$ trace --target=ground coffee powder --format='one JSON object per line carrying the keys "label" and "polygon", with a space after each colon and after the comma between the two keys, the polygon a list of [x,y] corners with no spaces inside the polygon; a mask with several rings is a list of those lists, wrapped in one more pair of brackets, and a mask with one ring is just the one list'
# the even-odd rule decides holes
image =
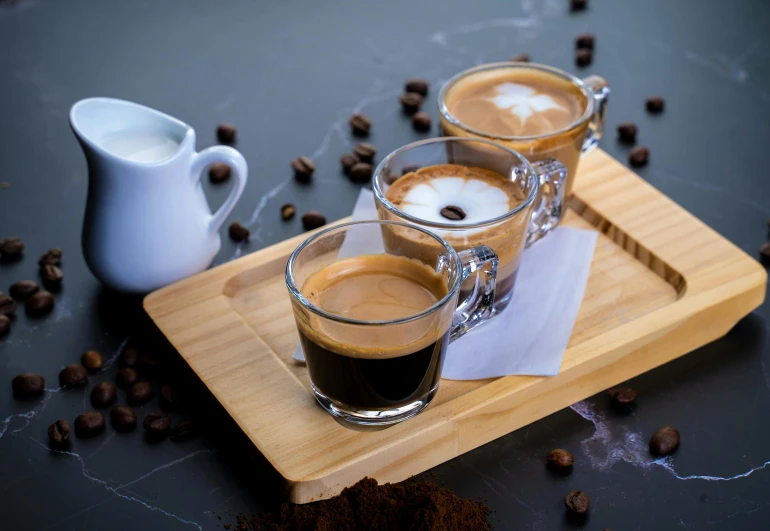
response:
{"label": "ground coffee powder", "polygon": [[350,531],[363,529],[381,531],[427,531],[438,530],[459,531],[492,530],[492,525],[488,521],[489,507],[478,501],[460,498],[452,491],[427,481],[408,481],[403,483],[378,485],[377,481],[371,478],[365,478],[354,485],[343,490],[340,495],[324,501],[303,505],[283,503],[277,511],[256,515],[239,515],[236,529],[240,531],[262,530],[279,531]]}

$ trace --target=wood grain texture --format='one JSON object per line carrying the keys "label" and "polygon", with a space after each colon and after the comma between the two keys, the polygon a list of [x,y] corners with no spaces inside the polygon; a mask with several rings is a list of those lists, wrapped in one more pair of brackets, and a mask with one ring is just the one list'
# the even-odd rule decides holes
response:
{"label": "wood grain texture", "polygon": [[409,421],[380,430],[354,429],[340,424],[318,406],[308,390],[307,370],[290,359],[298,339],[283,278],[287,257],[308,235],[304,234],[159,290],[145,298],[145,309],[219,401],[286,481],[286,495],[291,502],[304,503],[332,496],[367,475],[382,481],[400,481],[512,431],[618,383],[667,362],[725,334],[740,319],[763,302],[767,273],[758,263],[602,151],[594,150],[582,161],[565,224],[600,232],[584,298],[559,375],[552,377],[517,376],[466,382],[443,380],[437,397],[429,408]]}

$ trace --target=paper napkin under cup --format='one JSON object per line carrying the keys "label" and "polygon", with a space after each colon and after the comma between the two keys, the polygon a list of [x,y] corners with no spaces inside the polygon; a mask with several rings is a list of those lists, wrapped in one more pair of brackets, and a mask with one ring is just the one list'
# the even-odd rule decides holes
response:
{"label": "paper napkin under cup", "polygon": [[[564,352],[569,341],[582,300],[598,235],[597,231],[560,227],[524,252],[519,268],[511,302],[501,313],[449,344],[442,372],[442,378],[458,380],[470,380],[513,375],[555,375],[559,372]],[[364,242],[368,253],[372,253],[372,241],[379,241],[381,237],[378,227],[372,227],[373,233],[370,239],[361,231],[350,232],[340,249],[339,258],[355,256]],[[365,188],[360,194],[351,217],[354,221],[377,220],[377,215],[373,193]],[[298,346],[292,358],[298,361],[305,361],[302,349]]]}

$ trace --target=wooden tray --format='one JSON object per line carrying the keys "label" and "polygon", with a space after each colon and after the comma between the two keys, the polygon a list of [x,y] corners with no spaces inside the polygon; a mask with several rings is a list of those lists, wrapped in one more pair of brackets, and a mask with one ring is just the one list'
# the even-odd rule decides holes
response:
{"label": "wooden tray", "polygon": [[298,339],[284,282],[284,269],[289,253],[309,235],[304,234],[187,279],[149,295],[143,303],[147,312],[266,458],[286,480],[287,499],[298,504],[330,497],[367,475],[386,482],[399,481],[437,465],[609,387],[676,358],[727,333],[736,322],[763,302],[767,274],[755,261],[605,153],[597,149],[582,161],[565,225],[600,231],[585,295],[559,375],[552,377],[517,376],[466,382],[443,380],[434,403],[414,419],[377,431],[356,430],[338,423],[317,405],[311,395],[306,367],[290,360]]}

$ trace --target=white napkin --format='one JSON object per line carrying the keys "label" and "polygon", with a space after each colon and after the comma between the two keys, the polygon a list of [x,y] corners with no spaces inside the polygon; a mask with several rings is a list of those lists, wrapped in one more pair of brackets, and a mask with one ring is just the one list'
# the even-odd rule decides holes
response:
{"label": "white napkin", "polygon": [[[511,303],[497,316],[449,344],[441,378],[459,380],[470,380],[513,375],[558,375],[564,353],[572,332],[587,282],[597,237],[597,231],[561,227],[525,251],[520,265]],[[352,215],[353,221],[378,219],[372,191],[364,189],[360,194]],[[346,238],[340,249],[339,258],[357,255],[362,242],[360,232],[356,238]],[[381,237],[377,229],[373,228],[372,238],[365,238],[367,253],[373,252],[372,241],[380,241]],[[304,354],[299,344],[292,358],[304,362]]]}

